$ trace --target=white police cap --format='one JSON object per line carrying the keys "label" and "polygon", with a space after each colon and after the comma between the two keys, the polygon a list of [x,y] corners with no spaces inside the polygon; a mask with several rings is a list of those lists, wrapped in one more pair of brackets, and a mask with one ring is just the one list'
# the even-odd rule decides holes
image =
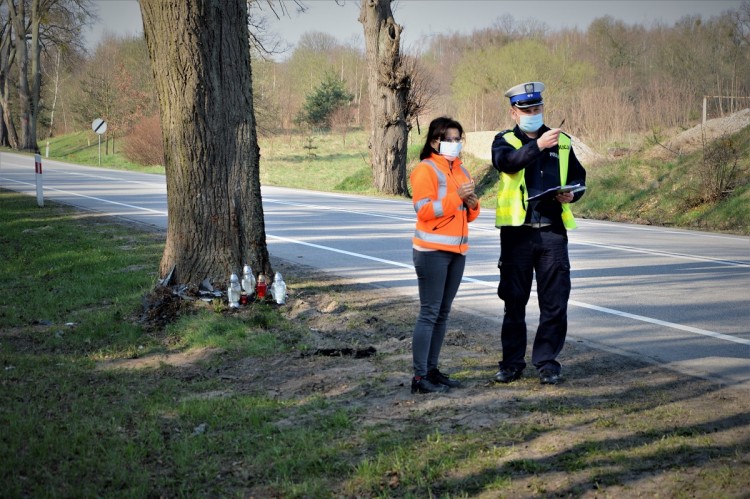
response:
{"label": "white police cap", "polygon": [[545,85],[541,82],[528,82],[511,87],[504,95],[510,99],[510,105],[520,108],[526,108],[541,105],[543,105],[543,99],[541,95],[545,88]]}

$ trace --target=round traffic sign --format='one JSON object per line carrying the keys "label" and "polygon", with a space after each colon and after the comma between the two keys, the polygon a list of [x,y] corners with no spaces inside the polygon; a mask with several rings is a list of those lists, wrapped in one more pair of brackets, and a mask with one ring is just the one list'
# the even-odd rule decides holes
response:
{"label": "round traffic sign", "polygon": [[105,133],[107,128],[107,124],[106,123],[103,119],[99,118],[96,119],[92,121],[92,129],[95,133],[100,134],[100,135]]}

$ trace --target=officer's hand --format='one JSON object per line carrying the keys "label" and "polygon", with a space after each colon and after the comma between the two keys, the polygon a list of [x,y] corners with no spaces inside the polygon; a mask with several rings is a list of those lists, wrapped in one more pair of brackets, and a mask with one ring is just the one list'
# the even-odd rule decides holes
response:
{"label": "officer's hand", "polygon": [[537,139],[537,144],[540,150],[548,149],[557,145],[559,139],[559,135],[561,132],[561,128],[556,128],[554,129],[550,129]]}
{"label": "officer's hand", "polygon": [[569,203],[573,200],[574,196],[574,194],[570,192],[566,192],[564,193],[560,193],[556,195],[556,200],[562,204],[563,203]]}

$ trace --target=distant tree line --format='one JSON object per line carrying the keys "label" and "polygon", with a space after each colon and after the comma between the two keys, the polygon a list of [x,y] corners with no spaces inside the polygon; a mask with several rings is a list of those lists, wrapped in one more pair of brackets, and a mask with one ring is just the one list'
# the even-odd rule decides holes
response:
{"label": "distant tree line", "polygon": [[[566,128],[576,135],[596,143],[617,140],[632,133],[684,126],[701,118],[703,96],[723,96],[710,101],[712,117],[750,106],[750,2],[745,0],[739,8],[710,19],[687,15],[673,25],[628,25],[609,16],[595,19],[586,30],[569,29],[554,31],[535,21],[516,22],[510,14],[499,18],[492,27],[467,34],[439,34],[430,38],[419,54],[410,54],[418,63],[411,79],[420,78],[420,92],[431,98],[414,118],[424,122],[437,115],[448,114],[461,121],[469,131],[502,129],[510,125],[504,91],[521,81],[540,80],[549,84],[545,97],[551,125],[566,119]],[[369,105],[366,89],[366,62],[363,53],[352,44],[340,44],[329,34],[309,31],[283,62],[255,58],[254,71],[258,118],[264,130],[279,132],[295,130],[295,119],[307,98],[331,73],[337,76],[352,96],[348,120],[351,126],[367,126]]]}
{"label": "distant tree line", "polygon": [[[597,18],[585,30],[567,29],[554,31],[539,21],[517,21],[510,15],[500,16],[492,27],[465,34],[438,34],[430,38],[418,53],[408,53],[402,60],[411,67],[412,101],[420,104],[410,115],[410,127],[444,113],[460,120],[468,131],[502,129],[509,126],[503,91],[521,81],[540,80],[549,84],[545,96],[550,124],[566,119],[566,130],[592,143],[616,141],[632,133],[684,126],[701,118],[703,97],[711,95],[709,117],[748,107],[750,94],[750,1],[744,0],[739,8],[709,19],[688,15],[672,25],[629,25],[610,17]],[[158,105],[144,38],[106,36],[90,54],[81,48],[81,29],[94,16],[90,0],[0,0],[0,144],[20,149],[31,149],[49,135],[87,129],[97,116],[108,121],[107,138],[126,137],[141,130],[138,146],[129,148],[134,155],[147,150],[142,141],[154,134]],[[272,59],[257,36],[252,55],[254,108],[260,135],[296,133],[307,128],[370,128],[370,99],[367,89],[368,74],[366,54],[356,43],[341,43],[329,34],[312,31],[303,35],[282,61]],[[33,19],[31,5],[55,15]],[[150,154],[151,162],[158,162],[160,152]],[[273,19],[261,26],[273,30]],[[251,30],[260,26],[250,18]],[[26,20],[19,23],[19,10]],[[37,130],[31,129],[36,115]]]}

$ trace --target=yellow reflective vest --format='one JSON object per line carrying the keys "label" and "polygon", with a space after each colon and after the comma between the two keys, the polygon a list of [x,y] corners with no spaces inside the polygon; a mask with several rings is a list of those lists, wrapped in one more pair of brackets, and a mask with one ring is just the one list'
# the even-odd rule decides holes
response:
{"label": "yellow reflective vest", "polygon": [[[509,226],[520,226],[525,222],[528,193],[525,183],[525,170],[521,169],[517,172],[510,174],[501,171],[497,198],[496,217],[496,227]],[[568,163],[571,146],[571,138],[561,132],[559,139],[559,162],[561,183],[565,184],[567,180]],[[573,229],[577,227],[572,212],[568,203],[563,203],[562,208],[562,220],[566,229]],[[520,149],[522,145],[521,141],[511,130],[501,136],[505,141],[516,149]]]}

